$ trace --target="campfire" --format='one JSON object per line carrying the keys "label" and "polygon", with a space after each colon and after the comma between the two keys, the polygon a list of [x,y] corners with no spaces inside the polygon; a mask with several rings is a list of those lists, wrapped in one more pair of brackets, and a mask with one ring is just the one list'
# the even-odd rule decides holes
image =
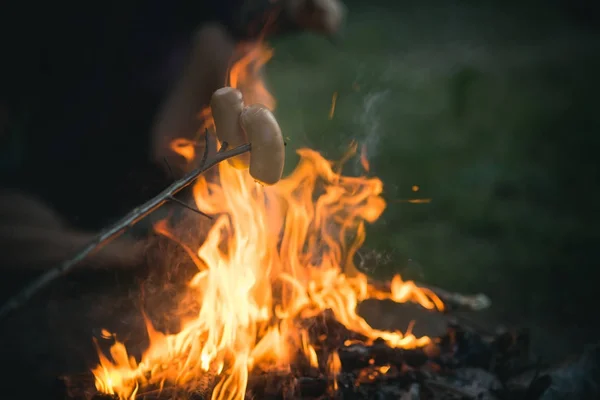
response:
{"label": "campfire", "polygon": [[[149,345],[139,360],[129,354],[127,343],[104,329],[101,339],[96,340],[99,362],[86,377],[72,376],[65,379],[67,399],[205,399],[218,400],[328,398],[382,399],[501,398],[510,392],[506,383],[528,363],[527,334],[510,332],[487,335],[453,323],[442,337],[415,336],[412,323],[402,331],[375,329],[356,310],[366,300],[413,303],[436,314],[458,307],[478,307],[477,300],[418,285],[397,275],[388,283],[373,282],[355,267],[355,256],[365,241],[367,224],[375,222],[385,209],[382,180],[367,176],[368,165],[364,151],[361,156],[366,176],[346,176],[342,172],[343,162],[331,162],[314,150],[299,149],[300,162],[291,174],[271,187],[258,184],[248,173],[225,162],[218,164],[218,177],[200,176],[192,190],[197,208],[214,219],[206,239],[197,250],[182,243],[198,271],[188,283],[185,298],[176,313],[184,316],[176,333],[157,330],[149,317],[145,316]],[[259,78],[258,71],[272,52],[259,43],[231,68],[228,85],[239,89],[248,103],[261,103],[272,109],[275,103]],[[172,147],[191,162],[197,157],[193,143],[178,141]],[[156,231],[178,241],[177,229],[164,221],[156,226]],[[511,394],[537,390],[528,383],[513,383]],[[201,112],[211,129],[210,108]],[[356,153],[358,146],[352,146],[345,160]]]}

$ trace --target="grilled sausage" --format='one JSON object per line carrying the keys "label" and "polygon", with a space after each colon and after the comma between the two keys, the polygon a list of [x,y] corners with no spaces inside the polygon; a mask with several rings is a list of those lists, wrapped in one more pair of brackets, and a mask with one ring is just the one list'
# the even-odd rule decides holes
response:
{"label": "grilled sausage", "polygon": [[[229,148],[234,148],[248,142],[246,135],[240,125],[240,116],[244,107],[242,95],[239,90],[229,87],[223,87],[213,93],[210,104],[211,108],[217,136],[220,142],[227,142]],[[245,153],[229,159],[228,160],[229,164],[238,169],[247,169],[250,162],[250,153]]]}
{"label": "grilled sausage", "polygon": [[282,176],[285,158],[285,147],[280,127],[274,116],[269,109],[262,105],[256,104],[243,109],[240,119],[240,123],[248,138],[252,146],[250,158],[250,165],[249,170],[250,174],[255,180],[264,185],[272,185],[278,182]]}

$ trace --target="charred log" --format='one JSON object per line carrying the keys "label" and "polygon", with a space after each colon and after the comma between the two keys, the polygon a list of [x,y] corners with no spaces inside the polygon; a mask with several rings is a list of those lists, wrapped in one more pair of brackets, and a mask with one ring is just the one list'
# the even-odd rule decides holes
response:
{"label": "charred log", "polygon": [[[435,343],[426,348],[412,349],[393,348],[381,340],[370,342],[334,321],[331,313],[326,312],[319,316],[302,322],[307,325],[312,337],[321,343],[320,351],[324,354],[334,351],[338,352],[342,370],[332,375],[323,362],[318,369],[302,368],[301,355],[289,371],[251,371],[247,388],[247,398],[262,399],[391,399],[414,400],[457,399],[519,399],[528,400],[547,399],[550,393],[560,390],[557,384],[572,369],[593,363],[598,372],[598,348],[593,348],[577,362],[552,368],[543,368],[529,355],[527,331],[500,331],[493,337],[482,335],[466,327],[451,323],[446,334],[434,340]],[[77,400],[113,400],[117,398],[96,392],[92,374],[62,377],[62,391],[57,398]],[[211,390],[183,391],[174,387],[167,387],[160,390],[151,388],[139,394],[137,398],[158,400],[175,399],[209,399]],[[586,390],[591,394],[593,378],[587,378]]]}

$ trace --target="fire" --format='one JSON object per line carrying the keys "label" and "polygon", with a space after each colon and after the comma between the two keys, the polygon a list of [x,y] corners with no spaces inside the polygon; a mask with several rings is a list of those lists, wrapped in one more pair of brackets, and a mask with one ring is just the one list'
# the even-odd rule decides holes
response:
{"label": "fire", "polygon": [[[141,397],[145,389],[171,387],[193,390],[211,384],[213,400],[241,400],[245,398],[249,378],[253,372],[278,370],[288,371],[299,355],[314,369],[323,364],[334,378],[340,370],[340,361],[336,352],[322,360],[298,322],[328,310],[347,328],[372,340],[383,339],[392,347],[412,348],[429,344],[431,338],[374,329],[356,312],[357,305],[368,298],[390,299],[396,302],[415,302],[429,309],[443,309],[443,304],[434,294],[396,276],[389,292],[378,289],[354,268],[353,257],[365,240],[365,224],[376,221],[387,206],[381,195],[383,184],[378,178],[343,176],[334,163],[326,160],[316,151],[301,148],[298,152],[301,159],[294,172],[274,186],[264,187],[254,182],[247,172],[235,169],[225,162],[218,165],[218,183],[201,176],[193,189],[198,209],[215,217],[214,223],[205,241],[191,257],[197,264],[198,272],[188,284],[189,293],[197,302],[199,310],[195,317],[183,323],[179,333],[167,334],[157,331],[146,317],[150,345],[139,361],[129,355],[124,344],[117,341],[111,346],[109,357],[99,350],[100,364],[93,369],[98,391],[131,400]],[[275,104],[258,77],[256,68],[273,54],[260,43],[231,68],[230,84],[239,88],[254,102],[261,100],[271,107]],[[164,223],[156,230],[165,231]]]}
{"label": "fire", "polygon": [[361,164],[363,168],[366,172],[369,172],[370,168],[370,166],[367,155],[367,149],[366,144],[363,144],[361,148],[360,161]]}

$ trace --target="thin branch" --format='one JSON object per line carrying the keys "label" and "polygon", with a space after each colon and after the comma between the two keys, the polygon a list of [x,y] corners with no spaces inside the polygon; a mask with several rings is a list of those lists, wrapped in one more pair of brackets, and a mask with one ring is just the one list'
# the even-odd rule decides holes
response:
{"label": "thin branch", "polygon": [[212,220],[214,218],[213,217],[207,214],[196,208],[194,208],[189,205],[183,201],[173,196],[169,196],[167,199],[187,209],[205,217]]}
{"label": "thin branch", "polygon": [[161,206],[173,196],[196,180],[198,176],[222,161],[250,151],[251,145],[245,144],[228,151],[217,153],[209,159],[205,155],[203,159],[204,163],[171,185],[149,201],[134,209],[128,214],[111,226],[99,233],[92,242],[71,258],[65,261],[60,265],[50,270],[32,282],[16,295],[9,299],[0,309],[0,321],[13,311],[23,305],[41,290],[60,276],[72,271],[82,260],[108,242],[116,237]]}

